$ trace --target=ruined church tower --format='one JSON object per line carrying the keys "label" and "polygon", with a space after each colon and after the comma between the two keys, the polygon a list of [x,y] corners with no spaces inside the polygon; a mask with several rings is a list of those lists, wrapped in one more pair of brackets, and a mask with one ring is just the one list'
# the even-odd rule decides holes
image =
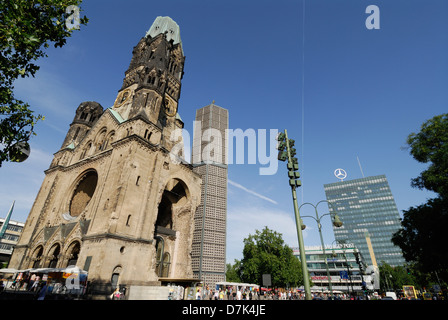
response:
{"label": "ruined church tower", "polygon": [[98,289],[106,292],[117,285],[136,286],[160,285],[173,279],[193,279],[191,255],[195,212],[201,198],[201,176],[193,171],[192,165],[173,160],[170,151],[176,143],[182,142],[176,133],[184,126],[178,112],[178,108],[185,58],[182,47],[179,27],[170,17],[157,17],[149,30],[133,49],[131,61],[113,106],[105,109],[97,102],[89,101],[80,104],[60,149],[55,154],[28,217],[22,235],[11,259],[10,268],[22,269],[53,266],[59,268],[75,265],[89,272],[88,278]]}

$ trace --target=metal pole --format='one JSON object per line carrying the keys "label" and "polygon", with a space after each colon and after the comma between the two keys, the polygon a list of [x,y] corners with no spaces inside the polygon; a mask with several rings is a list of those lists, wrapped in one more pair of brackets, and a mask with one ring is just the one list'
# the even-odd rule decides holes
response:
{"label": "metal pole", "polygon": [[330,293],[332,299],[334,295],[333,292],[331,278],[329,270],[327,258],[321,228],[321,218],[327,215],[329,215],[331,219],[331,212],[327,214],[325,214],[320,217],[319,217],[317,209],[317,206],[322,202],[326,202],[332,207],[332,203],[326,200],[320,200],[315,206],[311,203],[306,203],[302,204],[302,206],[306,204],[308,204],[315,208],[315,212],[316,218],[315,218],[311,216],[305,216],[313,219],[317,222],[322,248],[326,270],[328,281],[328,286]]}
{"label": "metal pole", "polygon": [[315,206],[315,211],[318,225],[318,229],[320,237],[324,259],[325,264],[326,268],[327,277],[329,282],[329,288],[332,299],[333,297],[333,292],[331,278],[329,270],[327,258],[325,250],[325,247],[321,230],[321,225],[319,217],[318,218],[317,206]]}
{"label": "metal pole", "polygon": [[[302,267],[303,279],[305,292],[305,296],[306,300],[311,300],[311,295],[309,278],[307,266],[306,261],[305,251],[302,232],[302,227],[300,219],[300,215],[297,202],[296,187],[291,185],[294,209],[298,238],[300,254],[301,263]],[[287,131],[285,128],[285,134],[288,153],[288,162],[292,163],[290,152],[289,140],[288,139]]]}

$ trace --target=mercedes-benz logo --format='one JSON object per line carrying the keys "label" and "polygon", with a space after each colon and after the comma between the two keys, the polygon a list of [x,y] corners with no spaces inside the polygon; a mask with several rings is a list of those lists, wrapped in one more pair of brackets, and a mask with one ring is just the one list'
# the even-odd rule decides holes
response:
{"label": "mercedes-benz logo", "polygon": [[339,168],[335,170],[334,173],[335,176],[342,181],[347,177],[347,174],[345,170]]}

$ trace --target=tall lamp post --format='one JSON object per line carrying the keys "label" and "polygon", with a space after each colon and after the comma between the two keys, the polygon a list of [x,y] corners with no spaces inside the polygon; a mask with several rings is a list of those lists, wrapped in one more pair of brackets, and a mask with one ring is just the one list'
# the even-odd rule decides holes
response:
{"label": "tall lamp post", "polygon": [[299,207],[299,211],[302,206],[306,205],[310,205],[314,207],[316,216],[315,218],[311,216],[302,216],[304,219],[305,217],[314,219],[317,223],[323,252],[326,271],[329,283],[329,288],[331,296],[332,298],[333,296],[333,292],[331,278],[329,270],[327,258],[321,229],[322,227],[321,222],[321,218],[322,218],[327,215],[333,215],[333,225],[336,227],[341,227],[343,224],[339,217],[336,213],[327,213],[320,216],[318,214],[317,207],[320,203],[325,202],[327,202],[333,209],[334,210],[333,204],[330,202],[326,200],[321,200],[315,205],[314,205],[310,203],[304,203]]}

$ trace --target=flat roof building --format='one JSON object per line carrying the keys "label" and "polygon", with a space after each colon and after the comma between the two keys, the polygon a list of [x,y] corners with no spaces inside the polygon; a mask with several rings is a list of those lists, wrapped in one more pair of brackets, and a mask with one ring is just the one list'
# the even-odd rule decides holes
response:
{"label": "flat roof building", "polygon": [[[329,283],[325,263],[326,257],[329,270],[333,292],[335,293],[338,291],[345,293],[361,292],[363,278],[360,272],[358,264],[356,260],[355,253],[357,249],[354,245],[350,243],[335,245],[326,245],[324,254],[321,246],[305,246],[305,253],[309,275],[313,285],[310,289],[313,292],[325,292],[329,290]],[[366,267],[363,255],[359,253],[359,261],[363,266],[363,270],[366,270]],[[293,248],[293,254],[300,259],[300,252],[299,248]]]}
{"label": "flat roof building", "polygon": [[[0,239],[0,263],[8,263],[11,257],[13,250],[19,239],[23,229],[25,223],[10,220],[3,235]],[[4,225],[6,219],[0,217],[0,230]]]}
{"label": "flat roof building", "polygon": [[226,130],[229,124],[229,114],[228,110],[218,106],[213,103],[197,110],[195,120],[192,157],[193,171],[201,176],[202,180],[201,191],[201,200],[194,216],[194,230],[192,246],[192,260],[193,276],[203,282],[206,287],[214,288],[217,282],[222,282],[226,280],[226,231],[227,209],[227,173],[228,169],[226,160],[227,150],[227,139]]}
{"label": "flat roof building", "polygon": [[[329,208],[331,213],[336,211],[344,225],[339,228],[334,228],[335,239],[339,241],[346,241],[352,243],[360,250],[368,265],[374,265],[374,258],[380,266],[382,261],[392,266],[403,265],[405,261],[402,255],[400,248],[394,245],[391,240],[393,234],[400,229],[400,216],[385,175],[379,175],[364,178],[337,182],[324,185],[327,200],[333,204]],[[370,243],[371,241],[371,247],[369,251]]]}

